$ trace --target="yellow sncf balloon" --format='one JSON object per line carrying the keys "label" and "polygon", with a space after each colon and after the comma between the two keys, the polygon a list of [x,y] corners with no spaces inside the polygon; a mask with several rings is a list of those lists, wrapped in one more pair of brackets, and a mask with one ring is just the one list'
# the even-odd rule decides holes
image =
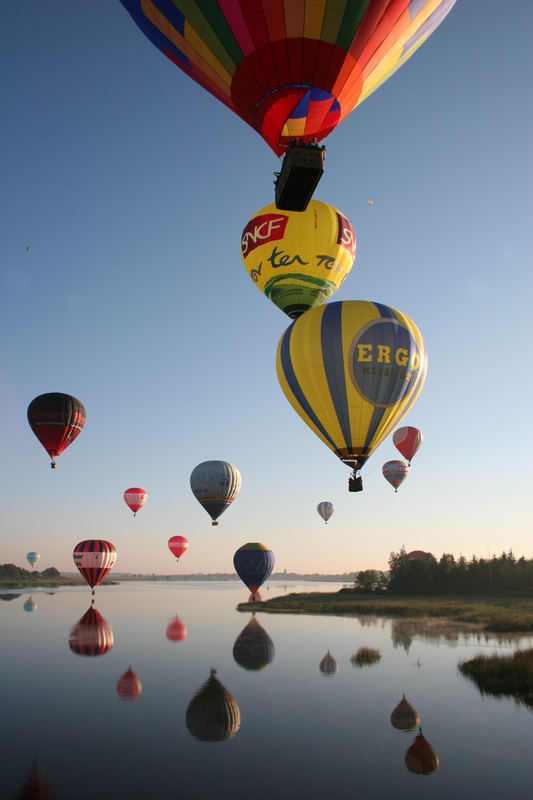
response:
{"label": "yellow sncf balloon", "polygon": [[399,311],[377,302],[361,301],[332,302],[309,311],[292,323],[282,336],[277,350],[277,375],[282,389],[292,406],[311,429],[340,459],[354,470],[352,481],[359,481],[358,487],[350,483],[350,490],[357,491],[363,486],[355,473],[398,424],[416,400],[424,382],[427,370],[427,356],[422,336],[414,323]]}
{"label": "yellow sncf balloon", "polygon": [[333,207],[323,202],[311,200],[304,212],[281,211],[273,204],[267,206],[254,215],[244,229],[241,240],[241,254],[248,273],[257,286],[268,298],[291,318],[296,318],[309,309],[322,304],[338,289],[352,268],[356,252],[355,234],[349,221]]}

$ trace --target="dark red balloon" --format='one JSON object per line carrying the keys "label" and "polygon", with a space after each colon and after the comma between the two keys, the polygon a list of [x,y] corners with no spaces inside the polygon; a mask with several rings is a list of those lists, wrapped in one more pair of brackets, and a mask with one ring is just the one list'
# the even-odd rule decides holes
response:
{"label": "dark red balloon", "polygon": [[166,636],[169,641],[176,642],[183,641],[187,636],[187,630],[185,625],[177,615],[169,624],[166,630]]}
{"label": "dark red balloon", "polygon": [[28,421],[34,433],[50,456],[52,460],[51,467],[55,468],[55,457],[59,455],[70,445],[83,429],[86,418],[86,413],[83,404],[75,397],[61,393],[46,393],[35,398],[28,407],[27,412]]}

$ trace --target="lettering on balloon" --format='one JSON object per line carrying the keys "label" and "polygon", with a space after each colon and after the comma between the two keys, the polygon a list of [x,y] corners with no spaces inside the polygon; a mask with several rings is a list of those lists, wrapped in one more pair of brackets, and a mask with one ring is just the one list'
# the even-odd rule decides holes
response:
{"label": "lettering on balloon", "polygon": [[282,214],[264,214],[253,218],[246,226],[241,237],[241,248],[243,259],[247,256],[257,247],[272,241],[278,240],[283,238],[289,217]]}
{"label": "lettering on balloon", "polygon": [[338,230],[337,244],[341,245],[350,253],[352,260],[355,259],[356,251],[356,240],[354,231],[349,221],[341,214],[337,211]]}
{"label": "lettering on balloon", "polygon": [[250,575],[263,575],[267,569],[267,565],[263,562],[258,564],[257,565],[254,559],[250,559],[246,565],[246,573]]}
{"label": "lettering on balloon", "polygon": [[422,355],[417,343],[408,328],[396,320],[390,319],[380,319],[365,326],[356,334],[350,346],[348,361],[350,377],[354,386],[362,397],[378,407],[389,407],[401,402],[410,388],[411,383],[418,375],[422,360]]}
{"label": "lettering on balloon", "polygon": [[269,261],[273,269],[285,266],[290,266],[295,263],[298,263],[302,265],[306,265],[310,262],[305,261],[297,254],[293,256],[285,254],[283,250],[279,250],[275,246],[267,261]]}

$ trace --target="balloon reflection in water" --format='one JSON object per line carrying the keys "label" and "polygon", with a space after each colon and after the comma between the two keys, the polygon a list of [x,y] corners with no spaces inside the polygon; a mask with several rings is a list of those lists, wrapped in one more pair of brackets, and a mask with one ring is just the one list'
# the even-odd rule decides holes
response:
{"label": "balloon reflection in water", "polygon": [[187,709],[186,716],[186,725],[193,737],[200,741],[216,742],[232,738],[240,728],[241,719],[239,707],[233,697],[216,677],[216,669],[211,669],[209,677],[192,699]]}
{"label": "balloon reflection in water", "polygon": [[166,638],[170,641],[175,642],[179,642],[184,640],[187,636],[187,629],[185,625],[181,619],[176,615],[174,619],[168,624],[166,631]]}
{"label": "balloon reflection in water", "polygon": [[409,771],[418,774],[426,775],[435,771],[439,765],[439,759],[432,746],[422,734],[422,729],[419,727],[419,733],[416,737],[413,743],[408,749],[405,756],[405,763]]}
{"label": "balloon reflection in water", "polygon": [[254,615],[243,629],[235,641],[233,649],[233,658],[238,665],[249,671],[258,671],[267,667],[274,660],[275,654],[275,649],[272,640],[266,631],[257,620]]}
{"label": "balloon reflection in water", "polygon": [[99,656],[105,654],[112,648],[114,640],[112,630],[109,624],[101,615],[96,608],[91,605],[82,617],[72,629],[69,639],[69,644],[71,651],[79,655],[88,656]]}
{"label": "balloon reflection in water", "polygon": [[117,682],[117,692],[121,700],[135,700],[142,694],[142,685],[137,675],[132,669],[130,664],[127,671],[126,671]]}
{"label": "balloon reflection in water", "polygon": [[32,596],[30,596],[25,602],[23,606],[23,609],[28,612],[30,612],[34,611],[37,607],[37,605]]}
{"label": "balloon reflection in water", "polygon": [[37,767],[37,763],[34,762],[29,776],[26,782],[22,788],[13,798],[13,800],[57,800],[57,796],[50,788],[46,782],[43,775]]}
{"label": "balloon reflection in water", "polygon": [[415,729],[420,723],[420,719],[418,714],[411,704],[406,699],[403,694],[402,699],[394,709],[390,717],[392,726],[398,730],[407,731]]}
{"label": "balloon reflection in water", "polygon": [[337,673],[338,669],[338,665],[336,661],[328,649],[327,653],[321,661],[319,667],[321,672],[326,675],[332,675]]}

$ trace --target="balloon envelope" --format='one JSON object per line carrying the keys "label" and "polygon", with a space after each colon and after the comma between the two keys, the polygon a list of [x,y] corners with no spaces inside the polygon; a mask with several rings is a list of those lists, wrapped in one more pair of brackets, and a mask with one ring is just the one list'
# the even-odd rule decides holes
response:
{"label": "balloon envelope", "polygon": [[187,629],[185,625],[181,619],[176,615],[175,618],[171,621],[167,627],[166,632],[166,637],[169,641],[176,642],[182,641],[186,639],[187,635]]}
{"label": "balloon envelope", "polygon": [[182,536],[173,536],[168,541],[168,546],[173,555],[178,559],[187,551],[189,544],[188,540]]}
{"label": "balloon envelope", "polygon": [[29,551],[31,552],[27,553],[26,558],[29,563],[32,567],[40,560],[40,554],[34,551]]}
{"label": "balloon envelope", "polygon": [[418,451],[423,441],[423,436],[420,430],[411,426],[405,426],[396,430],[393,434],[393,443],[402,455],[406,458],[410,466],[410,461]]}
{"label": "balloon envelope", "polygon": [[[279,156],[292,138],[306,141],[321,140],[404,63],[439,25],[453,6],[456,0],[373,0],[347,3],[330,0],[308,3],[291,0],[250,0],[246,2],[169,2],[165,0],[120,0],[139,28],[172,62],[255,129]],[[190,127],[195,125],[196,119],[184,108],[184,115]]]}
{"label": "balloon envelope", "polygon": [[89,656],[99,656],[108,652],[113,645],[114,640],[112,630],[109,624],[92,604],[82,617],[71,630],[69,641],[70,650],[78,655]]}
{"label": "balloon envelope", "polygon": [[189,731],[195,738],[201,741],[222,741],[233,737],[239,729],[241,720],[239,707],[233,697],[216,677],[216,670],[212,669],[209,678],[200,688],[191,701],[186,712],[186,724]]}
{"label": "balloon envelope", "polygon": [[36,603],[33,599],[31,595],[24,603],[23,605],[23,609],[28,612],[32,612],[33,611],[37,608],[37,604]]}
{"label": "balloon envelope", "polygon": [[124,673],[118,681],[116,686],[117,692],[121,700],[131,701],[136,699],[142,694],[142,685],[138,677],[129,665],[128,670]]}
{"label": "balloon envelope", "polygon": [[420,728],[419,733],[416,737],[413,743],[408,749],[405,756],[405,763],[409,771],[416,774],[422,774],[426,775],[435,771],[439,765],[439,760],[437,754],[432,746],[423,735]]}
{"label": "balloon envelope", "polygon": [[135,517],[136,514],[145,503],[147,499],[147,493],[143,489],[136,487],[128,488],[124,493],[124,501],[133,512]]}
{"label": "balloon envelope", "polygon": [[304,212],[279,211],[274,204],[267,206],[253,216],[244,229],[241,240],[241,254],[248,273],[256,285],[268,298],[291,318],[297,318],[308,309],[325,303],[340,286],[352,268],[356,252],[355,234],[349,221],[338,211],[327,203],[311,200]]}
{"label": "balloon envelope", "polygon": [[427,369],[427,357],[423,340],[417,326],[399,311],[379,303],[364,301],[332,302],[308,311],[289,326],[281,338],[277,353],[277,374],[282,390],[295,410],[312,430],[340,459],[349,463],[356,458],[359,469],[389,434],[414,403],[423,385]]}
{"label": "balloon envelope", "polygon": [[317,512],[325,522],[327,525],[327,522],[334,512],[335,508],[333,503],[328,501],[324,501],[317,505]]}
{"label": "balloon envelope", "polygon": [[319,668],[322,673],[326,675],[332,675],[338,672],[338,665],[334,657],[330,654],[328,649],[327,653],[324,657],[319,664]]}
{"label": "balloon envelope", "polygon": [[86,418],[86,413],[83,404],[76,398],[67,394],[59,393],[46,393],[35,398],[28,407],[27,412],[28,421],[34,433],[52,459],[52,466],[55,467],[55,457],[59,455],[70,445],[83,429]]}
{"label": "balloon envelope", "polygon": [[420,721],[419,715],[410,703],[406,699],[404,694],[402,698],[391,714],[391,723],[397,730],[408,731],[414,729],[419,725]]}
{"label": "balloon envelope", "polygon": [[93,589],[98,586],[109,572],[115,563],[117,554],[114,545],[106,540],[85,540],[77,544],[73,553],[74,563],[89,586]]}
{"label": "balloon envelope", "polygon": [[382,468],[382,473],[385,478],[394,488],[396,492],[398,488],[408,475],[409,469],[408,465],[401,461],[397,460],[392,460],[384,464]]}
{"label": "balloon envelope", "polygon": [[235,553],[233,561],[236,572],[240,578],[253,594],[258,591],[259,588],[270,575],[274,566],[274,555],[271,550],[260,543],[247,543],[239,548]]}
{"label": "balloon envelope", "polygon": [[239,470],[229,462],[218,460],[213,460],[200,463],[195,467],[191,474],[190,479],[191,490],[198,501],[211,517],[213,525],[218,525],[217,519],[235,499],[240,491],[241,483],[241,476]]}

